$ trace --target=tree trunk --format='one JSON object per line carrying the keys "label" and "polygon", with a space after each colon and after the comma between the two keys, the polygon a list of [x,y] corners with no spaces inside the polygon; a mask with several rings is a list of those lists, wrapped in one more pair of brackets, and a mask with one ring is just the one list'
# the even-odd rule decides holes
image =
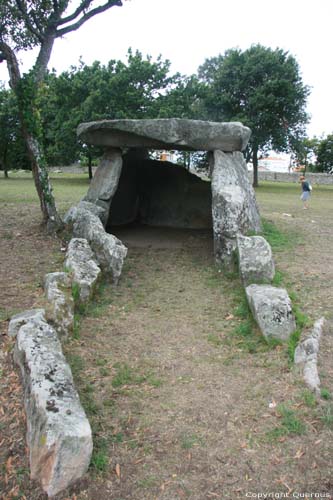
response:
{"label": "tree trunk", "polygon": [[30,162],[31,162],[32,172],[36,189],[40,200],[41,211],[42,211],[44,222],[46,223],[48,232],[52,233],[62,229],[63,227],[63,222],[57,212],[47,169],[42,159],[38,142],[27,130],[23,124],[23,135],[26,145]]}
{"label": "tree trunk", "polygon": [[258,187],[258,149],[257,147],[253,147],[252,157],[253,167],[253,187]]}
{"label": "tree trunk", "polygon": [[88,168],[89,180],[91,181],[92,177],[93,179],[92,166],[92,156],[89,146],[88,149]]}

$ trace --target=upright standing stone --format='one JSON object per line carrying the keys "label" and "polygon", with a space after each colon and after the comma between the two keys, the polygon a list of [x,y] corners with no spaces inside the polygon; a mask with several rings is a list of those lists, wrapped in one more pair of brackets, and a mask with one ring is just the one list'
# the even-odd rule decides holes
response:
{"label": "upright standing stone", "polygon": [[260,218],[254,191],[249,182],[246,164],[242,152],[227,153],[217,150],[213,152],[212,175],[212,208],[214,239],[214,249],[216,261],[225,265],[231,265],[233,261],[233,255],[237,244],[236,239],[238,234],[245,234],[249,231],[257,232],[261,230]]}
{"label": "upright standing stone", "polygon": [[87,194],[84,198],[84,200],[95,204],[102,207],[105,211],[102,220],[104,227],[108,219],[110,206],[114,195],[117,189],[118,184],[122,168],[122,157],[121,150],[116,148],[107,148],[90,184]]}

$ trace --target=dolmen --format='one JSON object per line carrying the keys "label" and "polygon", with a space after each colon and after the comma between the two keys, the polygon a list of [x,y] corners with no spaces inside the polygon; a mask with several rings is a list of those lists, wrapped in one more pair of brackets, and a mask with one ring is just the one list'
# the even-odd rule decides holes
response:
{"label": "dolmen", "polygon": [[[118,120],[104,120],[80,124],[77,131],[78,137],[82,142],[103,148],[104,153],[84,200],[96,205],[104,210],[104,214],[100,217],[105,227],[109,224],[124,223],[139,220],[146,224],[179,227],[204,227],[207,223],[213,228],[215,258],[218,263],[228,266],[232,264],[238,234],[246,234],[250,231],[256,233],[261,230],[260,218],[253,189],[249,182],[246,163],[242,151],[246,148],[251,133],[250,129],[237,122],[221,123],[193,120],[171,118],[167,119]],[[208,151],[210,159],[211,183],[205,183],[181,167],[165,163],[162,166],[148,158],[147,150]]]}

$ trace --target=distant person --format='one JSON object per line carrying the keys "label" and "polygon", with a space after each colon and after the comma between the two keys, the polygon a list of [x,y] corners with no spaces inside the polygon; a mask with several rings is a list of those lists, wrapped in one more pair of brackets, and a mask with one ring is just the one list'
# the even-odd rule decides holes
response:
{"label": "distant person", "polygon": [[301,182],[301,186],[302,190],[301,199],[303,202],[303,209],[308,209],[308,201],[310,197],[311,193],[311,187],[309,183],[305,178],[304,176],[300,176],[299,181]]}

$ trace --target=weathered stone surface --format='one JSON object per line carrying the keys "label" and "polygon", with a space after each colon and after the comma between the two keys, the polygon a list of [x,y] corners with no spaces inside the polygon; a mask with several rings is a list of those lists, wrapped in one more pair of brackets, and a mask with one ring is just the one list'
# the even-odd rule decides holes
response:
{"label": "weathered stone surface", "polygon": [[31,321],[38,321],[45,320],[45,309],[33,309],[31,310],[27,310],[17,314],[12,317],[9,323],[8,330],[8,335],[11,337],[16,337],[20,328],[25,324]]}
{"label": "weathered stone surface", "polygon": [[78,137],[86,143],[101,146],[127,148],[144,147],[152,149],[195,150],[206,150],[211,151],[217,149],[229,152],[244,150],[248,142],[251,133],[250,129],[237,122],[225,123],[172,118],[168,119],[116,120],[105,120],[80,124],[77,131]]}
{"label": "weathered stone surface", "polygon": [[61,272],[56,272],[54,273],[50,273],[45,276],[44,285],[45,295],[49,304],[46,308],[46,318],[53,323],[60,336],[67,338],[69,333],[73,331],[74,321],[74,303],[72,295],[72,282],[70,277],[67,273]]}
{"label": "weathered stone surface", "polygon": [[65,263],[65,267],[71,272],[73,285],[77,285],[79,292],[79,303],[87,303],[93,294],[96,284],[100,275],[101,271],[94,259],[94,255],[87,240],[82,238],[72,238],[68,246]]}
{"label": "weathered stone surface", "polygon": [[17,336],[14,357],[21,369],[24,385],[24,396],[27,419],[27,438],[30,459],[31,477],[41,482],[44,491],[50,496],[54,496],[79,478],[86,472],[89,465],[92,451],[92,436],[91,429],[74,387],[71,371],[63,355],[57,335],[54,329],[41,319],[39,322],[31,321],[21,327]]}
{"label": "weathered stone surface", "polygon": [[102,203],[105,209],[106,213],[102,220],[105,225],[109,212],[110,205],[117,188],[122,168],[122,155],[120,149],[107,149],[104,154],[91,182],[87,194],[83,200],[93,203],[97,205]]}
{"label": "weathered stone surface", "polygon": [[211,183],[212,189],[212,210],[214,237],[214,247],[215,257],[217,261],[223,264],[232,264],[233,260],[233,254],[237,246],[236,237],[240,234],[245,234],[250,231],[260,232],[261,228],[260,218],[254,191],[248,180],[247,168],[244,157],[241,152],[229,153],[225,153],[221,151],[214,151],[212,158],[212,179]]}
{"label": "weathered stone surface", "polygon": [[161,227],[169,227],[199,229],[212,228],[211,203],[211,193],[210,182],[206,182],[189,172],[185,168],[165,161],[147,160],[129,162],[125,160],[117,191],[111,203],[110,214],[107,227],[112,231],[112,226],[138,221],[143,224]]}
{"label": "weathered stone surface", "polygon": [[237,240],[238,258],[240,275],[244,286],[251,284],[256,284],[269,283],[274,279],[275,269],[271,248],[268,242],[262,236],[255,236],[247,237],[238,235]]}
{"label": "weathered stone surface", "polygon": [[121,241],[114,236],[105,232],[103,225],[100,219],[87,210],[81,209],[77,209],[76,218],[73,227],[73,236],[79,238],[83,238],[87,240],[91,247],[95,255],[96,259],[103,271],[110,273],[115,283],[117,283],[121,274],[124,260],[127,254],[127,248],[123,245]]}
{"label": "weathered stone surface", "polygon": [[324,316],[316,321],[310,333],[298,345],[295,350],[294,360],[295,364],[299,366],[303,373],[303,377],[306,384],[309,388],[318,394],[320,393],[320,381],[317,364],[321,335],[326,322]]}
{"label": "weathered stone surface", "polygon": [[76,218],[78,209],[83,209],[89,211],[96,216],[102,220],[102,223],[105,216],[106,209],[101,206],[91,202],[81,200],[77,205],[73,206],[69,209],[65,215],[64,219],[64,223],[68,225],[72,225],[74,222]]}
{"label": "weathered stone surface", "polygon": [[296,328],[295,318],[292,312],[291,301],[285,289],[278,288],[268,285],[259,285],[253,284],[246,287],[246,294],[249,305],[253,315],[261,331],[266,338],[274,338],[282,341],[287,340]]}

